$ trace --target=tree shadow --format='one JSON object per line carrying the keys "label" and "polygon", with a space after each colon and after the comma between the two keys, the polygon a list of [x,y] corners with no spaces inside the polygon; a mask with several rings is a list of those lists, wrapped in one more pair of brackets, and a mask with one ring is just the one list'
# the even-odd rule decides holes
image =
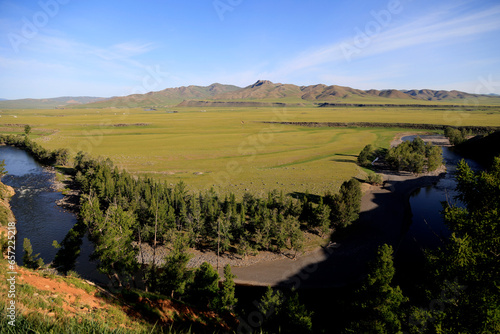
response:
{"label": "tree shadow", "polygon": [[58,166],[53,167],[59,172],[66,175],[75,175],[76,173],[74,168],[72,167]]}
{"label": "tree shadow", "polygon": [[82,222],[77,222],[68,232],[63,240],[60,245],[61,247],[57,253],[53,262],[51,265],[59,271],[65,274],[71,270],[75,270],[76,261],[80,254],[81,250],[82,241],[84,236],[87,231],[87,226]]}
{"label": "tree shadow", "polygon": [[357,156],[357,155],[342,154],[338,153],[333,155],[335,156],[334,157],[338,156],[341,157],[351,157],[356,158],[356,159],[334,158],[329,160],[331,161],[338,162],[353,163],[357,163]]}
{"label": "tree shadow", "polygon": [[333,155],[337,156],[352,157],[357,158],[358,156],[359,155],[349,154],[345,154],[337,153]]}

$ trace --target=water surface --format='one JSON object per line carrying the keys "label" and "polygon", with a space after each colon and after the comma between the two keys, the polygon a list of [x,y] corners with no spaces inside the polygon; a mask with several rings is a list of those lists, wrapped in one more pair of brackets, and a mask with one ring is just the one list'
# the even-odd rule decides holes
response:
{"label": "water surface", "polygon": [[[3,183],[15,188],[15,194],[10,201],[11,207],[17,222],[16,227],[17,231],[16,242],[16,262],[22,266],[23,248],[24,237],[30,239],[34,254],[39,254],[46,264],[53,261],[58,250],[52,246],[53,241],[61,242],[77,220],[76,216],[56,205],[56,201],[62,199],[63,195],[52,188],[55,175],[35,161],[32,156],[23,150],[8,146],[0,146],[0,160],[5,160],[7,175],[2,178]],[[103,275],[99,274],[94,263],[90,262],[88,257],[93,250],[92,244],[84,237],[81,253],[76,262],[76,271],[83,277],[101,282],[105,280]]]}

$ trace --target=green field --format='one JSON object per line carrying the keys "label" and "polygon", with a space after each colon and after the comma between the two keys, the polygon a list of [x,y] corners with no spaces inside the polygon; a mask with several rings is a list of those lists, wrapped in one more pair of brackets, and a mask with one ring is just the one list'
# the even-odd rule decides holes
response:
{"label": "green field", "polygon": [[94,156],[110,157],[119,167],[139,175],[150,175],[174,184],[183,179],[193,191],[213,186],[221,193],[233,192],[239,195],[246,191],[258,194],[273,189],[279,189],[285,192],[306,192],[321,194],[328,190],[336,191],[342,182],[352,177],[364,177],[365,173],[355,163],[357,155],[367,143],[386,148],[397,133],[415,131],[407,129],[360,128],[313,128],[290,125],[267,124],[262,121],[291,122],[366,122],[443,124],[457,126],[500,126],[500,109],[489,109],[475,108],[471,110],[458,109],[409,107],[395,108],[372,107],[362,108],[345,107],[341,108],[296,107],[278,108],[205,108],[177,108],[178,113],[169,113],[166,109],[146,112],[143,108],[127,109],[93,109],[5,110],[0,113],[0,132],[5,133],[22,133],[24,124],[30,124],[33,129],[31,137],[47,148],[69,148],[73,156],[80,150],[88,152]]}

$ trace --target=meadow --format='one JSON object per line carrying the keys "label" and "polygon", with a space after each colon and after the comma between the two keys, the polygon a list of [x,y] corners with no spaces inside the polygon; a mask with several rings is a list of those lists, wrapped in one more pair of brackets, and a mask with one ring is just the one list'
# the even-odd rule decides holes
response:
{"label": "meadow", "polygon": [[25,123],[33,127],[30,137],[49,149],[68,148],[73,156],[79,151],[85,151],[94,156],[109,157],[117,166],[137,175],[148,175],[174,184],[181,180],[185,181],[190,189],[195,191],[213,187],[220,193],[232,192],[240,196],[246,191],[256,194],[263,194],[272,189],[279,189],[285,193],[306,192],[322,194],[328,191],[336,192],[343,181],[353,177],[364,178],[367,174],[355,163],[358,154],[365,145],[371,144],[377,147],[388,147],[390,142],[398,133],[419,131],[397,128],[332,128],[322,127],[312,128],[293,125],[270,124],[265,122],[353,122],[420,123],[460,126],[500,126],[500,108],[466,108],[374,107],[358,108],[350,107],[320,108],[312,106],[275,108],[270,107],[252,108],[198,108],[178,107],[153,110],[140,108],[70,109],[30,109],[4,110],[0,112],[0,133],[23,133]]}

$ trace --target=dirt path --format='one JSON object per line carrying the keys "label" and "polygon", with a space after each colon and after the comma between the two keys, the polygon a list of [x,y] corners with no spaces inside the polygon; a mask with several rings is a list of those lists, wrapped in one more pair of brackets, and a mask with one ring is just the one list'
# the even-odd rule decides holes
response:
{"label": "dirt path", "polygon": [[[400,241],[411,223],[411,213],[409,201],[410,194],[418,188],[434,184],[447,172],[442,168],[436,172],[416,176],[410,173],[395,173],[391,171],[380,171],[385,181],[384,186],[380,187],[370,186],[362,197],[360,217],[359,221],[352,227],[348,237],[334,236],[333,241],[337,243],[338,248],[327,248],[319,249],[295,260],[286,258],[268,262],[262,262],[246,267],[234,268],[233,271],[238,277],[236,281],[240,284],[264,286],[269,285],[291,285],[297,287],[336,287],[345,285],[362,279],[366,272],[366,262],[372,259],[378,246],[384,243],[391,244],[397,252]],[[440,136],[425,139],[439,145],[450,145]],[[401,137],[409,134],[405,133],[398,136],[392,143],[397,143]]]}

